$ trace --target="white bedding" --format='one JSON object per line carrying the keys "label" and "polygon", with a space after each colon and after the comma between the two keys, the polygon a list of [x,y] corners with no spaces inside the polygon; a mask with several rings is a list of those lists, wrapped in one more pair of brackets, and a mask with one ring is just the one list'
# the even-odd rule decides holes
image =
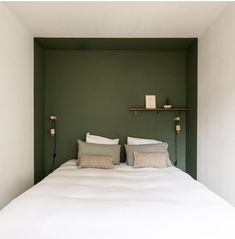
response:
{"label": "white bedding", "polygon": [[0,212],[0,239],[7,239],[105,239],[203,239],[235,239],[235,209],[226,202],[186,174],[174,167],[162,169],[145,168],[137,169],[124,165],[117,166],[113,169],[104,170],[100,169],[78,169],[75,160],[70,160],[38,184],[13,201]]}

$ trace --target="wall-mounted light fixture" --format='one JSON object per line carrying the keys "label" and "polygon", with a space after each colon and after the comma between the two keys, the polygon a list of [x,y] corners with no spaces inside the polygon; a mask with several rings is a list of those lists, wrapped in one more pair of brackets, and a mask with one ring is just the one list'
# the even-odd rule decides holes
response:
{"label": "wall-mounted light fixture", "polygon": [[56,133],[56,124],[57,116],[53,115],[50,116],[51,124],[50,133],[51,137],[54,137]]}
{"label": "wall-mounted light fixture", "polygon": [[179,137],[177,137],[181,130],[180,120],[181,120],[180,116],[179,115],[174,118],[175,124],[175,160],[174,165],[177,166],[178,161],[177,163],[178,157],[177,157],[178,155],[178,142],[177,138]]}
{"label": "wall-mounted light fixture", "polygon": [[175,123],[175,130],[177,134],[179,134],[181,130],[180,121],[180,116],[176,116],[174,119]]}
{"label": "wall-mounted light fixture", "polygon": [[51,124],[50,133],[49,131],[51,138],[52,136],[53,142],[53,159],[52,163],[51,172],[53,171],[55,166],[56,152],[56,124],[57,116],[53,115],[50,116]]}

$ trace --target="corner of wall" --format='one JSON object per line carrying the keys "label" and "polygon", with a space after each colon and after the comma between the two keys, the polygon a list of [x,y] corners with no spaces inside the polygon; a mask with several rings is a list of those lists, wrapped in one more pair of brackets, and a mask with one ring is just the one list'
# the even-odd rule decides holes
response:
{"label": "corner of wall", "polygon": [[0,161],[1,165],[0,170],[0,208],[7,204],[12,199],[33,185],[33,167],[34,163],[33,156],[33,73],[33,37],[28,31],[16,18],[3,3],[0,3],[0,53],[0,62],[1,66],[0,71],[1,84],[0,93],[1,122],[0,129],[1,133],[0,142],[1,147],[0,156]]}
{"label": "corner of wall", "polygon": [[186,172],[190,174],[193,178],[197,179],[197,55],[198,51],[197,44],[197,39],[195,38],[192,42],[187,49],[186,60],[186,84],[187,106],[188,108],[186,126],[187,130],[186,151]]}

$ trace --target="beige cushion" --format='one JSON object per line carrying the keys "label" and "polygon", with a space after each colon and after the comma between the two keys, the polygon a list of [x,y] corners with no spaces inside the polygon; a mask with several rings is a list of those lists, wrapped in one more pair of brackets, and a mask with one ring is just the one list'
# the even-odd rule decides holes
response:
{"label": "beige cushion", "polygon": [[87,143],[80,140],[78,140],[78,160],[80,156],[80,155],[85,154],[104,155],[109,156],[113,158],[113,164],[117,165],[120,164],[120,145],[109,145],[101,144]]}
{"label": "beige cushion", "polygon": [[82,153],[79,157],[79,162],[78,164],[79,168],[93,168],[108,169],[112,169],[113,167],[113,159],[111,156],[101,155],[83,154]]}
{"label": "beige cushion", "polygon": [[168,148],[168,144],[166,143],[158,143],[160,144],[156,144],[140,145],[125,145],[125,149],[127,158],[127,163],[129,166],[133,166],[134,164],[134,152],[151,152],[151,153],[155,152],[166,153],[167,157],[167,166],[172,166],[171,162],[169,158],[169,154],[167,148]]}
{"label": "beige cushion", "polygon": [[135,168],[148,167],[163,168],[167,167],[167,154],[164,152],[134,152],[134,166]]}

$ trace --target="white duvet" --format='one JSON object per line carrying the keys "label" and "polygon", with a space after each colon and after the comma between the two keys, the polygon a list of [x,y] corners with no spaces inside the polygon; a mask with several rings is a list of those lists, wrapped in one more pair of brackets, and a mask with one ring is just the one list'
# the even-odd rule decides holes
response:
{"label": "white duvet", "polygon": [[98,169],[78,169],[75,160],[70,160],[38,184],[13,201],[0,212],[0,239],[7,239],[115,239],[213,239],[235,239],[235,209],[226,202],[186,174],[174,167],[169,167],[165,169],[155,169],[151,168],[137,169],[124,165],[117,166],[113,169],[104,170]]}

